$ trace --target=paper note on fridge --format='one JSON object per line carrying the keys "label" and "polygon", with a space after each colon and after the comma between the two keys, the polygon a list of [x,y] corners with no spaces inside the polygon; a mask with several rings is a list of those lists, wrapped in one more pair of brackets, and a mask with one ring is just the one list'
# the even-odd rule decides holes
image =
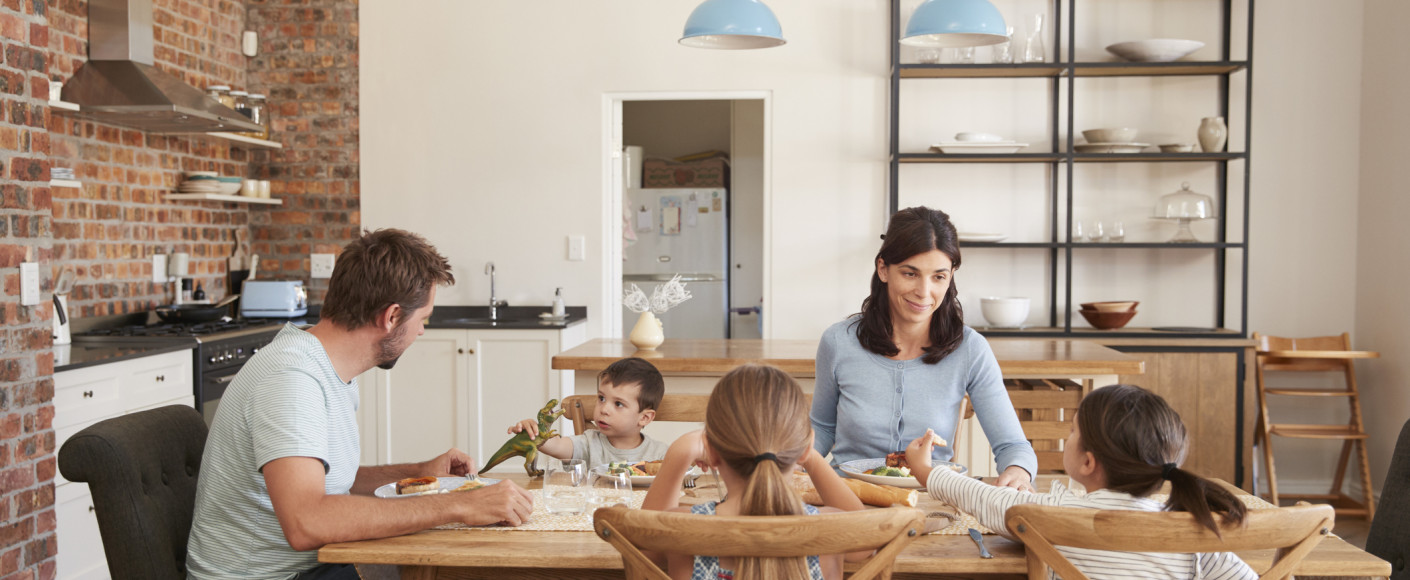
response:
{"label": "paper note on fridge", "polygon": [[697,226],[697,218],[699,205],[697,201],[692,199],[686,203],[685,216],[685,225],[692,227]]}
{"label": "paper note on fridge", "polygon": [[680,234],[681,228],[681,208],[677,207],[666,207],[662,209],[662,229],[661,233],[664,235],[676,235]]}
{"label": "paper note on fridge", "polygon": [[637,216],[636,231],[654,231],[655,227],[652,210],[644,208],[637,212]]}

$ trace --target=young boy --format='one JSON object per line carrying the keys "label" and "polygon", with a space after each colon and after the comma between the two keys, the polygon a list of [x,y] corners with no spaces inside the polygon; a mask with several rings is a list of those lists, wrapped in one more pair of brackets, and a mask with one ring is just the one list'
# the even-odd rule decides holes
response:
{"label": "young boy", "polygon": [[[560,460],[584,459],[589,468],[614,462],[634,462],[659,460],[665,457],[667,445],[642,434],[641,429],[651,422],[664,393],[664,378],[654,366],[641,358],[631,357],[614,362],[598,375],[598,400],[593,417],[597,429],[590,429],[581,435],[555,437],[539,445],[539,451]],[[533,437],[538,437],[538,425],[536,419],[526,419],[508,428],[508,433],[513,434],[526,430]]]}

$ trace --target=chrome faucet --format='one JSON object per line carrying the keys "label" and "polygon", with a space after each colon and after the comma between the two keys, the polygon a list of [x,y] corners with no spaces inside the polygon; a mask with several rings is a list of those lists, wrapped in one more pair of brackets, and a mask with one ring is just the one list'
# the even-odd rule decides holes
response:
{"label": "chrome faucet", "polygon": [[497,308],[500,306],[507,306],[507,302],[499,301],[496,296],[495,285],[495,264],[491,261],[486,264],[485,273],[490,276],[490,290],[491,294],[489,304],[488,318],[492,320],[497,320]]}

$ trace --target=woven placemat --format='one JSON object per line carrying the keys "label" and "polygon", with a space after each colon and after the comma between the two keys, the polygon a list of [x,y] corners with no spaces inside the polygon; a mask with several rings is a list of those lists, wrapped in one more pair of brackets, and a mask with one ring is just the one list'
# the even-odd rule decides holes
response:
{"label": "woven placemat", "polygon": [[[592,513],[586,510],[577,514],[549,513],[546,509],[541,489],[528,490],[533,497],[534,508],[527,523],[517,526],[492,525],[488,526],[468,526],[464,524],[447,524],[434,529],[496,530],[501,531],[570,531],[593,532]],[[632,509],[640,509],[647,492],[643,490],[633,490],[632,495]]]}

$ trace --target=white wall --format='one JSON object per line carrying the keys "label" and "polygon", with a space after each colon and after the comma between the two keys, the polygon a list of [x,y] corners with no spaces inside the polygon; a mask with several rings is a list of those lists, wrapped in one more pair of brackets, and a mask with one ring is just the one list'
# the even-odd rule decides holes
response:
{"label": "white wall", "polygon": [[1396,0],[1366,0],[1360,131],[1360,192],[1356,289],[1356,342],[1358,347],[1379,350],[1383,358],[1357,365],[1364,396],[1363,405],[1369,440],[1373,481],[1380,492],[1399,431],[1410,416],[1410,322],[1410,306],[1405,290],[1410,284],[1410,234],[1405,221],[1410,215],[1410,188],[1400,164],[1410,156],[1410,110],[1405,105],[1410,99],[1410,41],[1403,29],[1410,21],[1410,3]]}
{"label": "white wall", "polygon": [[[450,256],[461,282],[439,296],[442,304],[482,304],[489,296],[482,264],[495,259],[500,271],[499,293],[513,304],[548,304],[554,287],[563,286],[569,304],[600,304],[602,257],[590,254],[585,262],[565,262],[565,234],[586,235],[589,249],[602,247],[605,160],[602,94],[637,91],[770,91],[769,234],[772,242],[767,291],[773,338],[810,338],[860,305],[884,216],[886,183],[888,2],[884,0],[769,0],[790,43],[762,51],[710,51],[681,47],[675,42],[695,0],[544,0],[532,3],[426,0],[411,10],[391,0],[361,2],[362,216],[368,227],[400,226],[422,232]],[[1407,318],[1384,316],[1401,305],[1382,265],[1390,256],[1373,248],[1405,247],[1391,204],[1404,204],[1390,169],[1404,124],[1382,126],[1382,119],[1405,114],[1392,104],[1405,93],[1404,78],[1367,79],[1365,105],[1382,113],[1367,120],[1368,141],[1357,139],[1362,117],[1362,1],[1339,2],[1337,11],[1316,0],[1260,3],[1255,45],[1250,330],[1295,336],[1352,332],[1358,347],[1386,349],[1389,360],[1404,360],[1404,340],[1382,343],[1385,330],[1356,328],[1358,300],[1377,300],[1360,312],[1388,327]],[[1377,12],[1400,18],[1365,19],[1385,29],[1365,39],[1379,77],[1404,77],[1404,50],[1392,58],[1393,29],[1404,22],[1404,8],[1386,0],[1375,3]],[[1210,3],[1163,2],[1156,18],[1130,1],[1109,6],[1141,33],[1168,33],[1163,22]],[[1335,454],[1315,452],[1279,467],[1286,478],[1325,478]],[[1032,12],[1044,2],[999,1],[1006,14]],[[1362,178],[1377,191],[1358,209],[1357,191]],[[601,313],[592,312],[588,335],[599,335]],[[1358,270],[1358,240],[1369,252]],[[1160,131],[1184,130],[1187,120]],[[1095,44],[1127,39],[1094,37]],[[1362,160],[1363,145],[1377,154]],[[1372,422],[1385,431],[1389,417]],[[1358,231],[1358,211],[1368,223]]]}

